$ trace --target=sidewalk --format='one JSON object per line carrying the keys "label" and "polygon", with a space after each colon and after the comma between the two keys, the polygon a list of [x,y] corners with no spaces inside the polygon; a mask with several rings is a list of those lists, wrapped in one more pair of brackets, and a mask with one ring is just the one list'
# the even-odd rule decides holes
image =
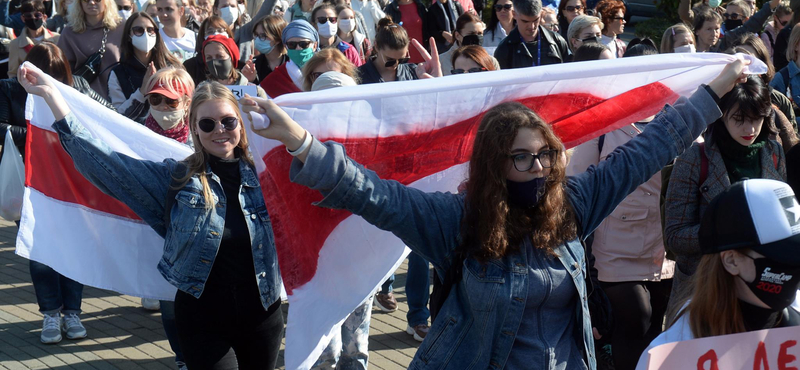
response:
{"label": "sidewalk", "polygon": [[[18,256],[13,252],[17,229],[14,223],[0,219],[0,369],[162,369],[176,369],[173,356],[161,325],[160,313],[147,311],[141,307],[139,298],[88,287],[84,288],[82,308],[82,320],[88,332],[88,338],[77,341],[65,340],[55,345],[42,345],[39,340],[42,323],[28,269],[28,260]],[[370,369],[406,369],[415,353],[419,343],[405,333],[407,305],[404,291],[406,268],[405,262],[397,271],[394,291],[399,304],[399,310],[389,314],[373,310],[370,334]],[[282,349],[278,367],[283,369]],[[288,305],[283,305],[283,311],[287,313]]]}

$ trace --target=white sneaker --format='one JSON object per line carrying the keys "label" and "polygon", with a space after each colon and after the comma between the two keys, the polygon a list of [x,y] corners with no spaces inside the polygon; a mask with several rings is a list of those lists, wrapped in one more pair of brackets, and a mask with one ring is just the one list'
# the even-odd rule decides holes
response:
{"label": "white sneaker", "polygon": [[159,311],[160,309],[160,301],[155,299],[151,299],[143,298],[141,300],[142,307],[147,310],[152,311]]}
{"label": "white sneaker", "polygon": [[56,312],[55,314],[44,314],[43,329],[40,338],[41,342],[45,344],[50,344],[59,343],[62,339],[61,330],[61,326],[62,322],[60,313]]}
{"label": "white sneaker", "polygon": [[63,319],[62,329],[67,339],[79,339],[87,337],[87,332],[85,328],[82,324],[77,314],[73,313],[65,315]]}

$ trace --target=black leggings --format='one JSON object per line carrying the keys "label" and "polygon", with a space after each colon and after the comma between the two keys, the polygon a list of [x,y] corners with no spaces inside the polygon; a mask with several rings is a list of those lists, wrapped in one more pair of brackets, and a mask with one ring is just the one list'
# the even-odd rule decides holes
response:
{"label": "black leggings", "polygon": [[616,370],[634,370],[641,354],[647,347],[651,341],[661,333],[664,317],[668,302],[672,284],[671,278],[657,282],[621,282],[609,283],[603,282],[602,286],[611,303],[614,317],[614,329],[612,337],[612,353]]}
{"label": "black leggings", "polygon": [[180,291],[176,294],[175,305],[176,322],[180,346],[188,368],[193,370],[208,369],[218,370],[227,369],[275,369],[283,335],[284,322],[279,300],[264,310],[254,283],[252,287],[229,286],[221,287],[207,286],[199,299]]}

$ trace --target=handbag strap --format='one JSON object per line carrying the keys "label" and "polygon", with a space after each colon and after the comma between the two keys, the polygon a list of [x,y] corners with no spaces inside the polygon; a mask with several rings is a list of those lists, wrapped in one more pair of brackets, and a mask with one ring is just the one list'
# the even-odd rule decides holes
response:
{"label": "handbag strap", "polygon": [[104,27],[102,42],[101,46],[99,50],[101,56],[103,56],[103,55],[106,50],[107,37],[108,31],[109,31],[107,27]]}

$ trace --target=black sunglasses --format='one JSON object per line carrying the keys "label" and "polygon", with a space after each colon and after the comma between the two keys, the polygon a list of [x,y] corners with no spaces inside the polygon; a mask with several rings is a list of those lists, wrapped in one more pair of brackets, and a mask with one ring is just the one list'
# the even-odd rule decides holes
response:
{"label": "black sunglasses", "polygon": [[298,46],[302,49],[305,49],[309,47],[312,43],[312,41],[289,41],[285,43],[289,50],[296,50]]}
{"label": "black sunglasses", "polygon": [[781,20],[776,18],[777,21],[780,25],[782,27],[786,26],[786,25],[789,21],[790,19],[785,20],[787,21],[781,21]]}
{"label": "black sunglasses", "polygon": [[565,9],[567,11],[573,12],[574,11],[579,11],[583,9],[583,6],[581,5],[578,5],[574,6],[566,6]]}
{"label": "black sunglasses", "polygon": [[504,10],[507,11],[508,11],[512,10],[513,6],[512,4],[506,4],[502,5],[495,5],[494,8],[497,11],[495,12],[500,12]]}
{"label": "black sunglasses", "polygon": [[322,17],[317,17],[316,19],[319,24],[326,24],[324,23],[329,22],[332,24],[336,24],[338,19],[337,17],[326,17],[320,16]]}
{"label": "black sunglasses", "polygon": [[146,30],[148,35],[153,36],[155,35],[156,31],[157,30],[153,27],[146,27],[137,26],[133,26],[135,27],[131,27],[131,33],[136,36],[140,36],[144,34],[145,30]]}
{"label": "black sunglasses", "polygon": [[456,75],[454,74],[473,73],[487,71],[487,69],[482,67],[476,67],[465,70],[463,69],[452,69],[450,73]]}
{"label": "black sunglasses", "polygon": [[162,100],[168,107],[172,108],[176,108],[179,104],[179,100],[175,99],[168,98],[158,93],[148,95],[148,101],[151,106],[157,106],[161,104]]}
{"label": "black sunglasses", "polygon": [[198,121],[198,128],[205,132],[208,133],[213,132],[216,127],[217,122],[221,123],[224,129],[228,131],[231,131],[237,128],[239,122],[237,118],[232,116],[223,118],[219,121],[209,118],[203,118]]}
{"label": "black sunglasses", "polygon": [[129,11],[133,9],[132,8],[131,6],[119,6],[118,8],[121,10]]}
{"label": "black sunglasses", "polygon": [[409,62],[410,58],[408,57],[398,59],[388,58],[384,57],[385,63],[385,67],[389,68],[394,66],[398,64],[404,64]]}
{"label": "black sunglasses", "polygon": [[738,20],[740,16],[738,13],[724,13],[723,16],[725,19]]}

